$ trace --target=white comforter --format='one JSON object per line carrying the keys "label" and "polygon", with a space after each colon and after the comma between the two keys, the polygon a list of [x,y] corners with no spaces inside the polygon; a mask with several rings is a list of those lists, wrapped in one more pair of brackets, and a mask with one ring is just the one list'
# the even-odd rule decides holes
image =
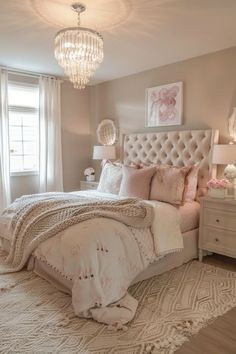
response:
{"label": "white comforter", "polygon": [[[125,296],[128,288],[134,278],[152,262],[162,256],[182,249],[184,244],[180,230],[180,219],[178,210],[169,204],[151,201],[146,202],[153,205],[154,216],[152,228],[140,229],[133,228],[111,219],[101,218],[92,219],[70,227],[40,245],[34,253],[35,257],[46,263],[63,276],[73,281],[72,298],[74,310],[77,315],[85,317],[92,317],[99,321],[111,324],[115,322],[123,324],[129,321],[134,315],[137,305],[136,301],[129,296]],[[101,199],[118,199],[118,196],[105,194],[94,191],[85,191],[76,193]],[[108,307],[108,305],[115,303],[123,298],[123,303],[119,302],[119,311],[114,306]],[[10,217],[7,223],[5,219],[5,230],[9,231]]]}

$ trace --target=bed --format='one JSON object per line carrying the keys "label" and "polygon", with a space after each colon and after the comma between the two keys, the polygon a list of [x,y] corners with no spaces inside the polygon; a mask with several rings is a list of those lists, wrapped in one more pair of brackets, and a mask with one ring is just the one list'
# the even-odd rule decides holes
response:
{"label": "bed", "polygon": [[[198,176],[197,199],[206,193],[207,189],[206,184],[209,179],[215,176],[215,168],[210,164],[212,145],[218,142],[219,133],[215,130],[188,130],[184,131],[179,131],[151,133],[129,134],[124,136],[122,156],[125,165],[138,164],[143,164],[147,165],[156,164],[164,164],[177,166],[179,167],[192,165],[198,163],[199,170]],[[131,274],[137,274],[130,282],[132,284],[164,272],[181,265],[197,257],[197,253],[199,213],[200,207],[198,201],[187,203],[177,208],[181,220],[180,225],[183,241],[183,250],[168,254],[164,257],[159,257],[158,260],[153,259],[148,266],[146,262],[141,272],[136,271]],[[28,263],[28,268],[31,269],[40,276],[48,280],[64,292],[71,293],[73,288],[72,277],[63,275],[63,271],[64,263],[60,267],[53,265],[53,257],[50,250],[58,248],[58,243],[54,237],[51,241],[49,240],[42,243],[33,253]],[[0,235],[2,246],[5,250],[9,250],[11,242],[12,232],[10,228],[11,212],[7,215],[0,217]],[[146,245],[142,235],[140,239],[143,247],[150,247],[150,234],[147,234]],[[89,191],[91,195],[95,196],[99,199],[105,197],[101,193],[94,191]],[[67,236],[67,242],[71,242],[73,249],[73,237]],[[99,219],[95,219],[94,224],[99,223]],[[85,222],[79,225],[89,225]],[[47,242],[52,242],[49,248]],[[62,243],[61,250],[64,247]],[[112,198],[117,199],[114,195]]]}
{"label": "bed", "polygon": [[[123,151],[123,159],[125,164],[136,163],[153,164],[167,164],[177,166],[187,166],[191,164],[199,163],[199,167],[197,193],[197,200],[202,196],[206,195],[207,191],[207,181],[212,178],[216,177],[216,166],[211,165],[212,146],[218,143],[219,137],[219,130],[186,130],[184,131],[175,131],[155,133],[147,133],[129,134],[124,136]],[[200,206],[197,201],[190,206],[190,202],[181,208],[181,227],[184,243],[184,248],[182,252],[171,254],[151,265],[138,276],[134,281],[134,283],[165,272],[198,257],[198,226],[200,211]]]}

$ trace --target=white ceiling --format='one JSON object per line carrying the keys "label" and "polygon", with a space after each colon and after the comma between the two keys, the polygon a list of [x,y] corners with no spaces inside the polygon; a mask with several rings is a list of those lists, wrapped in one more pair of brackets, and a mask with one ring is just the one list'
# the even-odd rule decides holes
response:
{"label": "white ceiling", "polygon": [[[87,6],[87,10],[82,16],[82,25],[100,31],[104,38],[105,54],[104,61],[94,76],[93,83],[109,80],[200,55],[230,47],[236,45],[236,0],[81,0]],[[64,27],[76,25],[76,15],[70,8],[71,0],[0,0],[0,65],[26,70],[62,76],[63,72],[54,59],[54,37],[57,31]]]}

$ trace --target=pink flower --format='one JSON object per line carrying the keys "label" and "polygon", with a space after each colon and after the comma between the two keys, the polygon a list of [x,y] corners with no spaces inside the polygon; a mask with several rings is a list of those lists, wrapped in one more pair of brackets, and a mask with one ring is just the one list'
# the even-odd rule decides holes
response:
{"label": "pink flower", "polygon": [[229,182],[225,179],[212,179],[208,181],[207,186],[208,188],[217,189],[225,189],[227,186]]}

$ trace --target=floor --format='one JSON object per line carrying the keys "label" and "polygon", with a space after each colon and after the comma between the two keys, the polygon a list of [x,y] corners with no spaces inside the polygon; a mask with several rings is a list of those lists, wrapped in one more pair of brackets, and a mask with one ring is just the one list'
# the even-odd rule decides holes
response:
{"label": "floor", "polygon": [[[177,354],[236,354],[236,307],[222,316],[219,317],[210,325],[203,329],[195,336],[191,337],[190,341],[183,344],[180,349],[175,352]],[[213,255],[211,256],[204,257],[204,262],[215,266],[224,268],[229,270],[236,271],[236,259],[218,255]]]}

